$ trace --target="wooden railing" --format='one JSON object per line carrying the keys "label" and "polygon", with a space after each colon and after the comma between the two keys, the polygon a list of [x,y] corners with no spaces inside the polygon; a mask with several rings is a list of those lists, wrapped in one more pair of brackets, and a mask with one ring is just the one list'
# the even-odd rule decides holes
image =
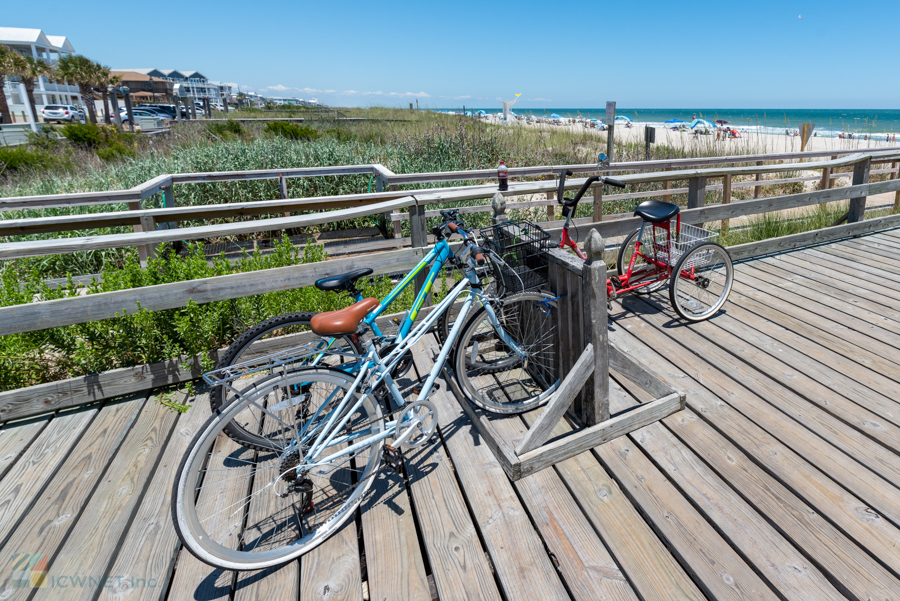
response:
{"label": "wooden railing", "polygon": [[[850,154],[831,161],[702,169],[688,169],[623,175],[618,178],[631,183],[672,180],[689,180],[687,208],[680,213],[685,223],[704,223],[849,199],[850,207],[845,224],[799,234],[729,247],[735,260],[900,226],[900,213],[863,221],[867,196],[900,191],[900,178],[868,183],[872,163],[898,162],[900,150]],[[360,265],[360,257],[354,257],[145,287],[0,308],[0,336],[112,318],[120,314],[185,307],[189,302],[202,303],[240,298],[312,285],[317,279],[341,273]],[[194,239],[254,230],[271,230],[359,216],[372,215],[399,208],[408,208],[412,227],[412,248],[364,255],[364,262],[378,274],[401,273],[415,266],[428,250],[425,223],[427,206],[489,197],[496,193],[495,187],[483,185],[418,191],[411,193],[382,193],[374,202],[330,211],[249,222],[101,236],[0,244],[0,257],[7,259],[99,248],[153,244],[173,239]],[[726,183],[736,176],[811,169],[833,170],[839,168],[851,169],[851,186],[739,201],[707,204],[705,191],[711,178],[722,178]],[[15,391],[0,393],[0,420],[34,413],[34,402],[47,410],[77,404],[75,400],[105,398],[99,375],[37,386],[33,392]],[[174,369],[169,362],[153,366],[139,366],[122,371],[134,391],[197,377],[196,370]],[[634,231],[640,220],[625,214],[594,220],[592,216],[575,220],[575,228],[582,240],[594,228],[606,240]],[[553,192],[555,181],[511,183],[509,195]],[[354,196],[295,200],[323,208],[334,202],[361,204]],[[136,212],[170,218],[166,208]],[[568,179],[566,189],[579,188],[584,179]],[[550,234],[557,236],[560,222],[549,222]],[[128,386],[111,384],[106,389],[120,392]],[[201,212],[210,207],[184,207]]]}

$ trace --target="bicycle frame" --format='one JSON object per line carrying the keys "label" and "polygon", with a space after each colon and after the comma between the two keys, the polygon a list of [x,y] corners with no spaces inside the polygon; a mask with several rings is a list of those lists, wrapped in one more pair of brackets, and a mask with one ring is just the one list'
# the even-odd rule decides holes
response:
{"label": "bicycle frame", "polygon": [[[394,350],[384,358],[380,357],[372,339],[368,337],[362,339],[366,347],[366,355],[360,362],[361,366],[356,378],[339,403],[323,419],[324,425],[316,429],[319,433],[315,440],[305,453],[306,462],[305,469],[311,469],[328,464],[363,447],[395,435],[398,421],[387,422],[383,432],[355,443],[323,458],[321,456],[325,449],[357,440],[370,434],[372,430],[363,430],[339,437],[337,435],[344,427],[350,418],[383,381],[396,405],[401,408],[406,402],[390,373],[406,352],[414,345],[435,325],[441,314],[449,309],[466,287],[470,287],[468,295],[463,303],[460,314],[466,314],[476,301],[486,308],[488,318],[505,344],[519,354],[523,355],[517,344],[505,333],[484,293],[474,269],[468,269],[466,278],[459,283],[424,320],[413,329]],[[444,345],[416,400],[423,401],[428,397],[464,324],[462,320],[456,320]],[[368,381],[368,388],[355,402],[351,401],[364,381]],[[314,432],[304,432],[304,438],[296,443],[310,440]],[[406,439],[402,435],[393,445],[401,445]],[[320,406],[328,405],[329,399]]]}

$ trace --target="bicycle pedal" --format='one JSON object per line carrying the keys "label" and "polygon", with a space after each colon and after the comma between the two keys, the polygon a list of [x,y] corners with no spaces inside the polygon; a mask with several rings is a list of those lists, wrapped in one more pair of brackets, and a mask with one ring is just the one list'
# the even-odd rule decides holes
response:
{"label": "bicycle pedal", "polygon": [[386,466],[397,474],[401,474],[402,460],[402,456],[399,449],[386,444],[383,449],[383,459]]}

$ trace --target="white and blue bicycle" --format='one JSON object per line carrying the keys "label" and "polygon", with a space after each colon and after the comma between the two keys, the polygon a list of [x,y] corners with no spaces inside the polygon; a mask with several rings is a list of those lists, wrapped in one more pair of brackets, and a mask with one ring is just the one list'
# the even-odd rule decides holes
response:
{"label": "white and blue bicycle", "polygon": [[[464,244],[453,260],[463,268],[466,277],[398,344],[385,353],[365,318],[380,305],[376,299],[364,299],[345,309],[316,315],[309,324],[314,333],[322,338],[299,347],[211,372],[204,376],[211,385],[223,387],[234,400],[222,407],[199,431],[182,460],[173,489],[172,514],[179,537],[191,554],[214,567],[231,570],[260,570],[298,558],[329,538],[354,514],[382,467],[401,469],[401,451],[425,444],[436,430],[437,412],[429,397],[445,365],[468,401],[493,413],[518,413],[542,405],[558,387],[558,339],[555,298],[533,291],[498,299],[485,291],[475,269],[485,261],[484,252],[454,214],[447,214],[437,232],[440,247],[452,233],[461,235]],[[469,319],[456,319],[427,377],[415,384],[416,399],[408,403],[394,376],[407,354],[435,325],[444,313],[456,309]],[[337,336],[352,336],[363,350],[356,353],[328,344]],[[242,445],[226,436],[236,426],[253,435],[258,444]],[[331,353],[328,363],[316,360],[324,353]]]}

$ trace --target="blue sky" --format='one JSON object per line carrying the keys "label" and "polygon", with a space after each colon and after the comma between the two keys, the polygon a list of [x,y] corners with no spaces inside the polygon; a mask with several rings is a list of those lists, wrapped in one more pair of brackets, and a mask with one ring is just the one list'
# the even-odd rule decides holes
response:
{"label": "blue sky", "polygon": [[39,28],[49,35],[67,35],[77,51],[114,68],[154,67],[199,70],[207,76],[265,94],[315,98],[335,106],[404,105],[417,99],[422,107],[500,107],[499,101],[522,92],[521,108],[568,107],[600,107],[609,99],[624,107],[659,108],[900,108],[900,88],[897,25],[900,20],[899,1],[770,0],[748,3],[695,1],[463,3],[395,2],[344,2],[157,0],[136,7],[129,2],[93,1],[73,11],[41,10],[34,3],[6,2],[0,25]]}

